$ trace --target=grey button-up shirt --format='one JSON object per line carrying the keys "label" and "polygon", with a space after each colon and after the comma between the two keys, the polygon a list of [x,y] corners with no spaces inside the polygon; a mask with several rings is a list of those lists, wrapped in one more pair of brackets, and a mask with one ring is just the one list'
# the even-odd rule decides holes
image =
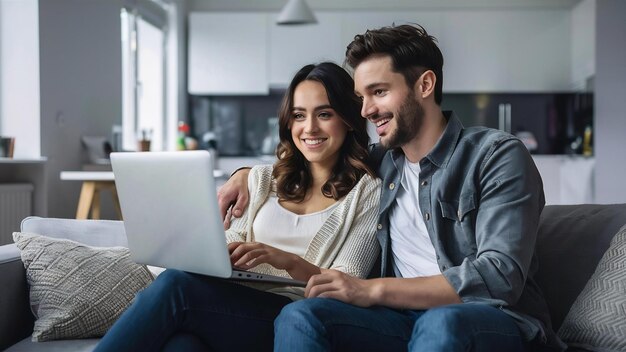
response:
{"label": "grey button-up shirt", "polygon": [[[420,161],[419,190],[419,203],[429,236],[435,249],[439,269],[465,303],[482,303],[498,307],[513,317],[528,341],[537,338],[555,347],[562,346],[552,330],[547,305],[533,277],[537,269],[537,260],[534,253],[539,218],[545,202],[541,178],[527,149],[517,138],[501,131],[482,127],[464,128],[453,112],[443,112],[448,122],[441,137],[429,154]],[[395,201],[401,179],[405,157],[401,150],[386,151],[375,144],[371,151],[371,162],[378,167],[379,175],[383,180],[377,237],[381,246],[381,272],[383,276],[393,276],[389,226],[389,215]]]}

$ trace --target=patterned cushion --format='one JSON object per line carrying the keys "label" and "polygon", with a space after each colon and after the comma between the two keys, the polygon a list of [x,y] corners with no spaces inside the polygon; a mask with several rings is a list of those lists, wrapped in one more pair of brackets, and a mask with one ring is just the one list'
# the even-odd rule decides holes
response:
{"label": "patterned cushion", "polygon": [[626,226],[623,226],[612,240],[609,248],[600,261],[593,275],[575,301],[558,333],[561,338],[572,347],[578,347],[593,351],[626,351],[626,299]]}
{"label": "patterned cushion", "polygon": [[30,289],[30,305],[36,320],[32,337],[33,341],[43,341],[68,338],[85,338],[102,336],[129,305],[138,291],[146,287],[154,278],[146,268],[131,261],[129,249],[121,247],[92,247],[71,241],[30,234],[15,232],[13,238],[21,253]]}

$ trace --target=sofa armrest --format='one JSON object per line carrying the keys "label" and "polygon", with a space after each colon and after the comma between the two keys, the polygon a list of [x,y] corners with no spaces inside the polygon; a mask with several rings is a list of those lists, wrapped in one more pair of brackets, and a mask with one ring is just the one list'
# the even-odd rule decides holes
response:
{"label": "sofa armrest", "polygon": [[85,244],[90,246],[101,247],[110,247],[119,246],[128,247],[124,226],[122,221],[107,220],[85,220],[50,218],[45,218],[32,216],[24,219],[21,224],[21,232],[33,233],[55,238],[60,238],[67,239]]}
{"label": "sofa armrest", "polygon": [[0,350],[3,350],[23,339],[32,333],[34,318],[29,306],[29,295],[26,280],[24,267],[20,257],[19,251],[14,244],[0,246],[0,285],[2,292],[0,295]]}

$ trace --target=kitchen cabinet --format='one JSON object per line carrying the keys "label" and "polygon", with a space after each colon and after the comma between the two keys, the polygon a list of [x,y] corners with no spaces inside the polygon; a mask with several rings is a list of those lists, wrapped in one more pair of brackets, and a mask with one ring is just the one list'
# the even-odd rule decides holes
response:
{"label": "kitchen cabinet", "polygon": [[558,155],[534,155],[533,159],[542,178],[546,205],[573,204],[587,204],[594,203],[595,197],[593,177],[595,162],[594,158],[578,156]]}
{"label": "kitchen cabinet", "polygon": [[191,13],[189,39],[189,92],[196,95],[245,94],[267,94],[270,86],[285,88],[295,72],[305,64],[327,60],[342,64],[346,47],[356,35],[366,30],[394,24],[420,23],[437,39],[444,56],[444,77],[443,88],[445,92],[538,92],[569,91],[572,87],[570,48],[572,15],[568,10],[481,10],[370,11],[341,12],[337,11],[315,11],[319,24],[299,26],[279,26],[275,24],[276,13],[263,12],[251,13],[227,12]]}
{"label": "kitchen cabinet", "polygon": [[444,11],[441,24],[442,32],[439,42],[444,55],[444,91],[453,92],[526,92],[561,91],[570,90],[570,13],[564,10],[502,11],[492,10],[470,11],[457,11]]}
{"label": "kitchen cabinet", "polygon": [[296,72],[305,65],[327,61],[331,61],[341,65],[343,64],[346,43],[343,42],[338,34],[341,30],[341,16],[336,13],[324,13],[316,12],[317,24],[313,25],[294,26],[276,25],[277,14],[269,14],[269,81],[271,86],[283,88],[287,87]]}
{"label": "kitchen cabinet", "polygon": [[267,15],[256,13],[214,13],[196,12],[189,15],[188,89],[190,94],[199,95],[241,95],[248,94],[263,95],[269,92],[267,51],[268,43],[267,24]]}

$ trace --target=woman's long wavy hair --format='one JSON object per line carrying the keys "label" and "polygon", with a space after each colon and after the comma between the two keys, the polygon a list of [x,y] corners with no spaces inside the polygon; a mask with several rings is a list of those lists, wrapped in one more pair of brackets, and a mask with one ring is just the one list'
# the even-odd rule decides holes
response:
{"label": "woman's long wavy hair", "polygon": [[340,155],[328,179],[321,189],[324,196],[338,200],[350,192],[364,174],[375,175],[366,163],[368,155],[367,147],[369,141],[366,129],[366,120],[360,116],[361,102],[354,93],[354,81],[345,70],[334,63],[325,62],[315,65],[308,65],[299,70],[291,82],[284,96],[279,112],[279,130],[280,142],[276,150],[277,161],[274,166],[273,175],[275,180],[276,192],[279,199],[298,202],[304,201],[307,190],[312,186],[312,177],[308,161],[296,146],[291,136],[290,123],[293,117],[293,99],[296,86],[307,79],[321,83],[325,88],[328,99],[331,106],[346,125],[350,127],[342,146],[339,151]]}

